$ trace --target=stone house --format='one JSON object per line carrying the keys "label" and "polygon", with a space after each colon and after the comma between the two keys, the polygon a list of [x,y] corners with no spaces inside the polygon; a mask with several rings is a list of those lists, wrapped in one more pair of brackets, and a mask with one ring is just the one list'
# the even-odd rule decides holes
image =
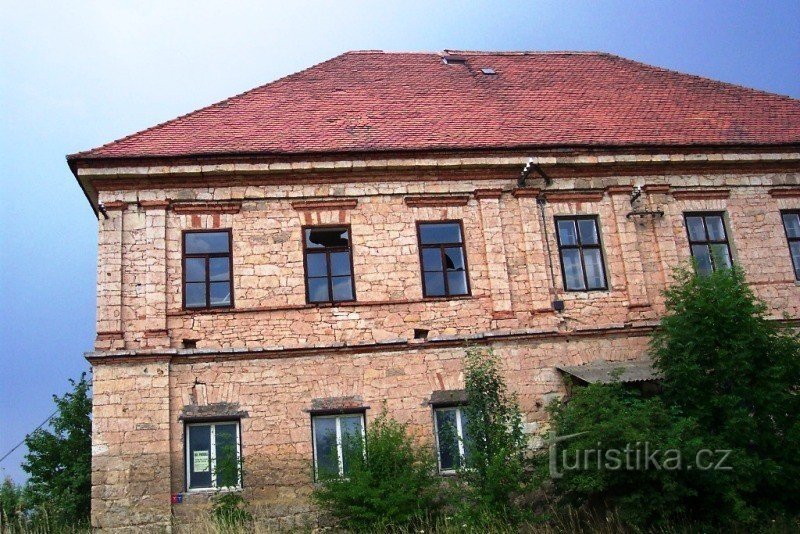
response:
{"label": "stone house", "polygon": [[[68,163],[99,219],[97,335],[94,351],[87,354],[94,373],[92,525],[111,532],[168,530],[174,516],[191,517],[215,488],[238,487],[260,513],[287,521],[305,521],[311,514],[307,497],[317,476],[347,471],[340,438],[363,429],[383,406],[437,452],[441,472],[453,470],[461,452],[440,445],[437,431],[448,421],[463,431],[462,359],[467,343],[492,348],[501,358],[510,388],[518,394],[531,438],[541,431],[547,402],[565,392],[565,373],[587,381],[602,380],[606,369],[622,366],[635,381],[648,379],[647,342],[664,309],[662,294],[673,268],[694,257],[704,271],[737,262],[778,319],[798,320],[800,303],[800,101],[650,66],[604,53],[394,53],[348,52],[311,68],[100,147],[68,156]],[[245,464],[242,475],[226,473],[219,466],[232,458]]]}

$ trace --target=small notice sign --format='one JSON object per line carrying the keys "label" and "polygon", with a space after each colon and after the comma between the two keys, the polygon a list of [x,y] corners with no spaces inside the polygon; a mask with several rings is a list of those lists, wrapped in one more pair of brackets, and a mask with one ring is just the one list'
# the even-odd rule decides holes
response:
{"label": "small notice sign", "polygon": [[210,467],[210,455],[209,451],[194,451],[193,456],[193,471],[199,473],[204,472],[208,472]]}

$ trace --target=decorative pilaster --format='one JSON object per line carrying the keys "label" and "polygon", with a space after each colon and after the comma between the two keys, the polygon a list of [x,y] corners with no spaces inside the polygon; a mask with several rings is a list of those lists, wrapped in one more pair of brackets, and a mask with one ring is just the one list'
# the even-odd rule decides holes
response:
{"label": "decorative pilaster", "polygon": [[542,238],[543,232],[537,200],[540,190],[533,188],[520,188],[513,191],[513,195],[517,198],[520,208],[522,233],[524,247],[532,312],[552,312],[551,302],[553,298],[550,280],[549,263],[550,259],[546,254]]}
{"label": "decorative pilaster", "polygon": [[629,305],[630,309],[645,308],[650,306],[647,290],[647,284],[645,278],[639,241],[635,222],[626,216],[631,210],[630,202],[632,187],[624,186],[625,187],[608,188],[607,192],[610,196],[621,254],[623,271],[625,276]]}
{"label": "decorative pilaster", "polygon": [[122,262],[123,248],[123,212],[127,207],[126,203],[118,201],[105,203],[106,216],[99,219],[97,279],[98,288],[97,299],[97,337],[95,343],[95,350],[118,350],[124,348],[122,317],[122,276],[123,266]]}
{"label": "decorative pilaster", "polygon": [[157,348],[169,347],[170,342],[167,329],[166,316],[166,292],[167,288],[166,269],[166,211],[170,205],[168,201],[157,200],[153,201],[141,201],[140,205],[145,211],[145,238],[147,265],[145,280],[145,315],[146,319],[143,343],[146,347]]}
{"label": "decorative pilaster", "polygon": [[486,258],[490,284],[494,318],[507,318],[511,316],[512,310],[511,296],[506,253],[500,213],[500,200],[502,193],[502,189],[479,189],[474,193],[479,202],[479,207],[485,246]]}

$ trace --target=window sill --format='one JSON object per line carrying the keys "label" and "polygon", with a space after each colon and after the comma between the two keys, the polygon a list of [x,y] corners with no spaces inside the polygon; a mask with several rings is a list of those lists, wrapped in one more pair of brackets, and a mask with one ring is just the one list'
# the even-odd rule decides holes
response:
{"label": "window sill", "polygon": [[205,494],[228,493],[235,493],[243,491],[243,489],[240,485],[235,487],[211,488],[194,488],[186,490],[184,493],[189,494]]}

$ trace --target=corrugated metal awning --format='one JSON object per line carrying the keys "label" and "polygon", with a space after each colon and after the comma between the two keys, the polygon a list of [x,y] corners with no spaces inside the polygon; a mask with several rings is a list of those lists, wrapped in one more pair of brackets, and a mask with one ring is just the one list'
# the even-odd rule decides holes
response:
{"label": "corrugated metal awning", "polygon": [[597,361],[577,366],[570,366],[556,365],[556,368],[585,382],[606,384],[616,381],[623,383],[649,381],[658,380],[661,376],[654,366],[652,360],[643,359],[630,361]]}

